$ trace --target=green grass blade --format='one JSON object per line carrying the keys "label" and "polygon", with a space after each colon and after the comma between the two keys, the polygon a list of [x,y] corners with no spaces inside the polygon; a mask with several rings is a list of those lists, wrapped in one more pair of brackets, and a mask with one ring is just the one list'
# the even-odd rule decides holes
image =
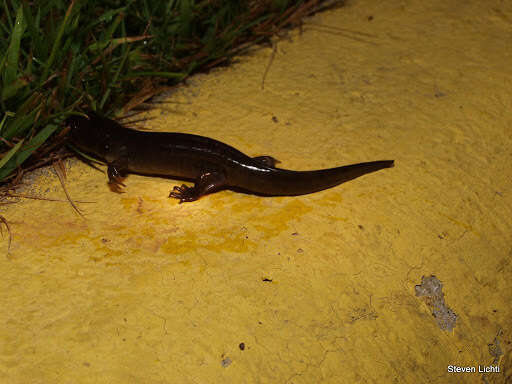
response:
{"label": "green grass blade", "polygon": [[2,136],[6,139],[9,140],[16,136],[17,137],[21,137],[32,127],[34,123],[34,119],[36,114],[40,108],[38,107],[26,114],[19,110],[14,119],[15,120],[10,121],[6,128],[6,129]]}
{"label": "green grass blade", "polygon": [[3,73],[4,86],[9,85],[15,81],[17,77],[19,56],[20,52],[20,44],[23,33],[25,28],[25,24],[23,14],[23,8],[19,7],[18,9],[9,47],[7,53],[7,59],[5,65],[5,69]]}
{"label": "green grass blade", "polygon": [[0,161],[0,169],[17,153],[22,144],[23,144],[24,140],[20,140],[16,145],[11,148],[2,158]]}
{"label": "green grass blade", "polygon": [[15,113],[11,112],[6,112],[3,117],[1,122],[0,123],[0,135],[6,122],[8,117],[12,117],[15,116]]}
{"label": "green grass blade", "polygon": [[81,156],[90,161],[101,165],[105,165],[107,164],[103,161],[98,160],[83,152],[73,145],[69,143],[66,145]]}
{"label": "green grass blade", "polygon": [[3,102],[12,97],[16,95],[19,89],[23,88],[24,86],[28,85],[28,83],[25,79],[19,78],[13,82],[9,84],[8,84],[2,89],[2,93],[0,94],[0,98]]}
{"label": "green grass blade", "polygon": [[172,79],[176,79],[180,80],[187,76],[186,75],[186,74],[178,72],[146,72],[140,71],[142,72],[134,72],[126,75],[124,78],[129,78],[143,76],[158,77]]}
{"label": "green grass blade", "polygon": [[61,45],[62,37],[71,14],[72,9],[75,1],[72,1],[68,8],[68,9],[59,27],[57,35],[51,51],[50,56],[47,62],[46,62],[44,71],[41,77],[41,82],[45,82],[51,69]]}
{"label": "green grass blade", "polygon": [[32,42],[32,47],[34,48],[34,52],[36,56],[40,56],[41,54],[39,47],[42,45],[42,39],[44,39],[44,35],[39,32],[32,15],[31,10],[27,3],[24,1],[23,6],[24,15],[27,26],[28,33]]}
{"label": "green grass blade", "polygon": [[18,151],[15,156],[11,157],[4,165],[0,170],[0,180],[2,180],[6,177],[25,161],[29,156],[47,140],[49,136],[55,132],[59,127],[58,125],[50,124],[42,129],[39,133],[35,135],[25,148]]}
{"label": "green grass blade", "polygon": [[116,84],[122,69],[123,69],[126,63],[126,61],[129,56],[130,50],[128,49],[125,53],[119,66],[111,81],[109,86],[107,90],[103,96],[101,101],[100,103],[100,107],[102,110],[104,106],[110,95],[112,87]]}
{"label": "green grass blade", "polygon": [[9,26],[9,30],[12,30],[13,27],[12,22],[12,18],[10,16],[9,7],[8,9],[7,1],[5,0],[3,1],[3,5],[7,21],[8,21]]}

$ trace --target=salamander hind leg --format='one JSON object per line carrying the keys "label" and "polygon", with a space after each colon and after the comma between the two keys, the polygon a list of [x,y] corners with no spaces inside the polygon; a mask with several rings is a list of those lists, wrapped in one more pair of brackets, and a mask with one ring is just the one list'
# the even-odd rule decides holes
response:
{"label": "salamander hind leg", "polygon": [[253,160],[255,160],[265,166],[274,168],[278,162],[279,164],[280,162],[280,161],[270,156],[259,156],[257,157],[253,157]]}
{"label": "salamander hind leg", "polygon": [[183,184],[182,186],[175,186],[168,196],[180,200],[179,203],[195,201],[202,196],[216,191],[225,186],[225,176],[223,172],[214,171],[212,172],[204,172],[196,181],[193,187],[190,187]]}

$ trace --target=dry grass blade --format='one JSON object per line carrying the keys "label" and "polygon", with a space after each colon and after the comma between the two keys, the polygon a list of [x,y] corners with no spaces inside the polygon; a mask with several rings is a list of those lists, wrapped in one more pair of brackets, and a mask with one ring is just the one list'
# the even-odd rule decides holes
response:
{"label": "dry grass blade", "polygon": [[268,72],[274,60],[276,52],[277,52],[277,43],[273,42],[272,41],[272,45],[273,49],[267,65],[264,72],[262,79],[261,85],[261,89],[264,90],[264,83]]}
{"label": "dry grass blade", "polygon": [[[58,199],[41,197],[28,195],[18,194],[8,193],[3,197],[22,198],[36,200],[40,200],[56,202],[69,202],[69,200]],[[95,203],[95,201],[85,201],[75,200],[72,202],[79,203]]]}
{"label": "dry grass blade", "polygon": [[329,33],[345,37],[352,40],[375,46],[379,45],[372,41],[367,40],[373,38],[377,38],[378,36],[349,29],[315,23],[307,22],[302,23],[308,27],[318,30],[320,32]]}
{"label": "dry grass blade", "polygon": [[64,192],[69,202],[76,212],[83,218],[85,218],[78,208],[74,203],[69,194],[66,188],[64,183],[66,176],[66,172],[63,164],[61,160],[60,159],[58,160],[52,164],[55,171],[58,177]]}
{"label": "dry grass blade", "polygon": [[[9,256],[12,240],[12,235],[10,227],[7,220],[2,216],[0,214],[0,222],[4,224],[6,227],[9,235],[7,251],[6,257],[9,258]],[[0,232],[3,238],[3,233],[1,225],[0,226]]]}
{"label": "dry grass blade", "polygon": [[130,101],[127,101],[123,109],[124,111],[128,111],[133,109],[137,107],[145,102],[152,97],[160,93],[176,88],[177,87],[165,86],[156,86],[152,83],[150,79],[145,79],[144,83],[141,88],[139,92],[131,97]]}

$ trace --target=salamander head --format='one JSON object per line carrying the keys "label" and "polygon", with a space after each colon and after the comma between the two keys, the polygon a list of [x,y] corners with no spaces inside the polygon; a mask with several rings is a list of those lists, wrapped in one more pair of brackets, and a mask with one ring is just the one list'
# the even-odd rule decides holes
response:
{"label": "salamander head", "polygon": [[111,149],[111,133],[108,126],[105,122],[110,120],[104,119],[94,114],[88,113],[89,117],[74,115],[71,116],[65,120],[65,125],[70,127],[70,137],[71,141],[78,149],[96,156],[102,159],[108,160]]}

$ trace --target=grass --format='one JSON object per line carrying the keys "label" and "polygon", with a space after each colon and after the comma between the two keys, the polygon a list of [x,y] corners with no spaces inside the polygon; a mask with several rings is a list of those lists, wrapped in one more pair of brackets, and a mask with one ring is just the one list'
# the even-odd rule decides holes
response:
{"label": "grass", "polygon": [[159,1],[139,0],[119,1],[51,0],[47,1],[3,0],[0,8],[0,185],[13,185],[23,172],[55,161],[70,154],[63,150],[64,135],[62,121],[73,111],[92,109],[108,116],[114,116],[133,108],[170,86],[178,84],[192,74],[222,64],[228,64],[234,56],[242,53],[253,44],[266,42],[284,28],[300,24],[302,18],[325,7],[339,4],[341,1],[303,0],[248,0],[244,1],[214,0],[175,0]]}

